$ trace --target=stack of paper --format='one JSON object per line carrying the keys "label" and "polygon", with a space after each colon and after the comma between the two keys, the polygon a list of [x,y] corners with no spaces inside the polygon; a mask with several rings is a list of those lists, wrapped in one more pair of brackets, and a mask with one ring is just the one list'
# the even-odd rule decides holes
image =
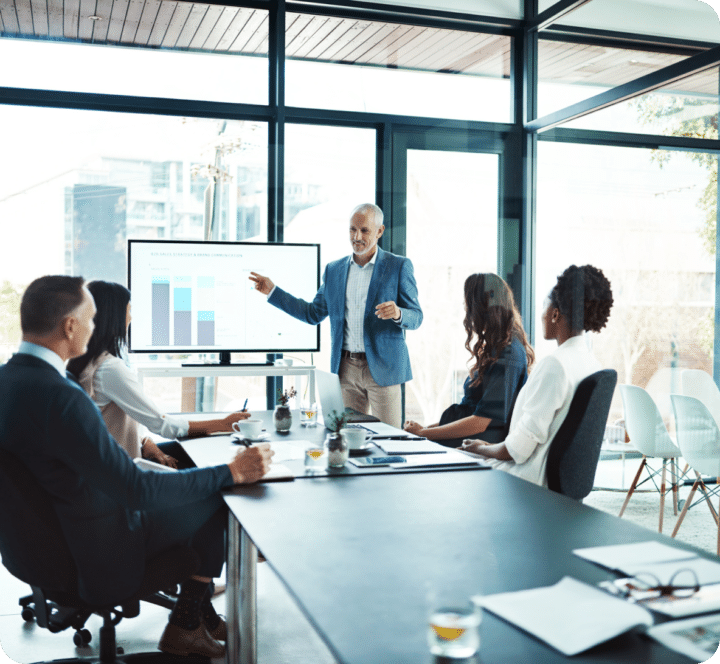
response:
{"label": "stack of paper", "polygon": [[638,626],[649,627],[654,623],[650,612],[643,608],[612,596],[594,587],[566,576],[553,586],[473,598],[478,604],[550,645],[567,656],[575,655]]}

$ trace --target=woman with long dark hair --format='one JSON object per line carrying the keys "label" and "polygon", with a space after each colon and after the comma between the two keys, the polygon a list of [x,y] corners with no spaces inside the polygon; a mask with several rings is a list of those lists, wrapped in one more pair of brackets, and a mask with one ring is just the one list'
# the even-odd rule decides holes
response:
{"label": "woman with long dark hair", "polygon": [[[233,422],[250,417],[248,412],[237,412],[220,419],[191,421],[181,416],[172,416],[162,413],[145,394],[136,375],[128,366],[123,358],[127,343],[127,330],[131,320],[129,290],[117,283],[93,280],[87,286],[95,301],[97,312],[94,319],[95,328],[85,354],[70,361],[67,366],[100,409],[110,433],[132,458],[143,457],[171,467],[177,467],[176,456],[185,455],[178,444],[164,444],[160,447],[149,437],[141,436],[139,425],[144,425],[149,431],[170,439],[191,435],[208,435],[212,433],[231,430]],[[184,456],[182,465],[187,467],[189,460]]]}
{"label": "woman with long dark hair", "polygon": [[613,302],[611,285],[601,270],[590,265],[580,267],[573,265],[563,271],[545,302],[542,318],[544,338],[557,341],[558,349],[551,355],[540,361],[518,396],[512,416],[509,433],[504,441],[495,444],[485,441],[465,440],[462,448],[489,459],[492,465],[540,485],[547,486],[546,465],[549,445],[565,419],[577,387],[583,379],[602,368],[588,346],[584,332],[598,332],[606,325]]}
{"label": "woman with long dark hair", "polygon": [[464,438],[480,438],[498,443],[504,438],[515,398],[527,379],[528,367],[534,361],[534,353],[528,342],[512,292],[507,283],[494,273],[477,273],[469,276],[464,283],[465,313],[464,325],[466,333],[465,347],[470,354],[468,376],[464,384],[464,397],[460,403],[452,405],[444,411],[439,422],[425,427],[414,421],[407,421],[404,427],[408,432],[436,441],[448,447],[459,447]]}

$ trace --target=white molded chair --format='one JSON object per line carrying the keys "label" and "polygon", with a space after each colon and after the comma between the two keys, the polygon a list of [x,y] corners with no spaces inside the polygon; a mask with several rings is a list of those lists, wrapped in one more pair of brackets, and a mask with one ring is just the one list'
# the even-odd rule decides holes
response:
{"label": "white molded chair", "polygon": [[700,473],[716,478],[720,477],[720,429],[710,411],[698,398],[682,395],[671,395],[676,421],[677,437],[682,456],[688,463],[695,473],[696,479],[676,525],[672,537],[676,535],[689,508],[693,506],[692,499],[699,486],[704,495],[695,504],[705,499],[718,528],[718,555],[720,555],[720,519],[710,500],[715,495],[720,494],[720,485],[716,484],[710,491],[704,483]]}
{"label": "white molded chair", "polygon": [[[659,532],[662,532],[666,490],[666,471],[669,460],[672,479],[671,489],[673,493],[673,502],[674,514],[677,515],[679,474],[677,460],[682,453],[672,440],[663,421],[656,404],[646,390],[632,385],[619,385],[624,407],[626,429],[632,446],[644,455],[640,466],[630,487],[619,515],[622,516],[635,489],[650,480],[660,494]],[[648,463],[649,458],[662,458],[662,469],[652,469]],[[647,471],[648,477],[639,482],[643,469]],[[657,475],[661,475],[661,482],[659,487],[656,481]]]}
{"label": "white molded chair", "polygon": [[702,370],[684,370],[681,375],[683,395],[696,398],[704,404],[714,419],[720,430],[720,390],[709,373]]}

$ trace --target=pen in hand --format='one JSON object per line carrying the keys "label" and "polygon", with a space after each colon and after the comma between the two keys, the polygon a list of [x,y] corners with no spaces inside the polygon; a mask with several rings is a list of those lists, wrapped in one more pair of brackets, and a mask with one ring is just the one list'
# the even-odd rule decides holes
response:
{"label": "pen in hand", "polygon": [[247,405],[249,400],[250,399],[246,398],[244,405],[242,409],[242,412],[245,412],[247,409]]}

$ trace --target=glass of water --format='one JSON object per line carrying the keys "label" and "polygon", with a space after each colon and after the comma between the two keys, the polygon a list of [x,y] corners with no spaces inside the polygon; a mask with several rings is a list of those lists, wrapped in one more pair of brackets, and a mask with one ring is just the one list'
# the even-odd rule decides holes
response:
{"label": "glass of water", "polygon": [[465,659],[473,657],[478,651],[480,645],[479,628],[481,617],[480,609],[468,600],[446,605],[441,604],[430,610],[428,629],[428,643],[431,653],[436,656],[453,659]]}
{"label": "glass of water", "polygon": [[304,464],[306,472],[314,473],[314,472],[326,470],[326,452],[323,447],[322,443],[318,444],[312,444],[305,449],[304,458]]}
{"label": "glass of water", "polygon": [[300,423],[302,427],[313,427],[317,426],[317,417],[318,411],[316,403],[306,404],[301,406],[300,415]]}

